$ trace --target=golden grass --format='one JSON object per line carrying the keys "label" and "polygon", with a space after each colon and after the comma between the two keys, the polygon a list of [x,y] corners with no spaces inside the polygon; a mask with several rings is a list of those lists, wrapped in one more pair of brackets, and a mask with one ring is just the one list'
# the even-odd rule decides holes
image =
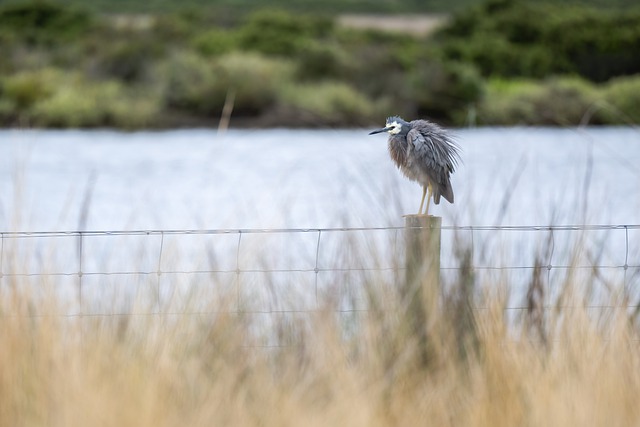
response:
{"label": "golden grass", "polygon": [[[0,425],[20,426],[273,426],[401,426],[422,425],[447,426],[559,426],[584,425],[631,426],[640,423],[640,350],[637,327],[623,308],[593,313],[583,309],[581,295],[565,296],[563,304],[574,308],[545,311],[544,340],[528,326],[527,316],[514,320],[504,308],[506,299],[498,292],[481,298],[484,309],[468,311],[469,305],[456,303],[455,289],[427,324],[428,359],[421,359],[422,344],[397,294],[371,292],[369,302],[384,298],[385,309],[372,310],[346,322],[328,306],[296,317],[274,316],[272,328],[259,329],[262,321],[249,315],[225,311],[219,298],[205,315],[61,316],[65,305],[53,294],[44,299],[22,291],[20,280],[2,279],[0,334]],[[260,330],[278,331],[278,346],[265,347],[261,344],[274,341]]]}

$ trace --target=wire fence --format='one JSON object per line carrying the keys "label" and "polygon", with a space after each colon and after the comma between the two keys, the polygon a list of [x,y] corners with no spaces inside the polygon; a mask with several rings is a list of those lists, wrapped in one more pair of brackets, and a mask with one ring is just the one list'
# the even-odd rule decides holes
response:
{"label": "wire fence", "polygon": [[[227,311],[249,314],[285,314],[306,313],[330,307],[337,312],[355,313],[368,310],[365,295],[370,287],[392,288],[403,276],[405,264],[404,227],[362,227],[353,228],[244,229],[21,232],[0,232],[0,286],[20,286],[38,294],[43,287],[51,288],[71,302],[67,316],[105,316],[175,314],[205,314],[214,311]],[[489,285],[506,282],[510,291],[508,310],[526,309],[524,298],[534,273],[542,268],[545,278],[545,304],[550,307],[557,298],[568,275],[591,288],[591,308],[611,308],[611,294],[617,292],[626,295],[625,304],[638,304],[640,281],[640,225],[570,225],[564,226],[442,226],[441,274],[444,286],[455,281],[460,272],[461,254],[467,249],[477,283]]]}

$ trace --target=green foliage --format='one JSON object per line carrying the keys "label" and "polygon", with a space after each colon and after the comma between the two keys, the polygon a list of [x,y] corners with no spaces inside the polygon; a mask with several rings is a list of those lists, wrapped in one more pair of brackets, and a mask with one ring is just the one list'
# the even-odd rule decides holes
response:
{"label": "green foliage", "polygon": [[[482,2],[482,0],[371,0],[327,0],[314,2],[307,0],[278,0],[270,2],[285,10],[296,12],[335,14],[342,13],[410,14],[415,13],[449,13],[463,10]],[[241,17],[245,14],[265,6],[265,2],[260,0],[110,0],[64,0],[64,4],[87,7],[98,13],[119,14],[127,13],[146,14],[154,13],[173,14],[184,11],[185,7],[189,11],[210,11],[226,18],[236,18]],[[637,0],[552,0],[556,3],[585,5],[609,9],[623,10],[637,5]],[[530,2],[538,2],[541,0],[526,0]]]}
{"label": "green foliage", "polygon": [[49,127],[82,127],[113,126],[123,128],[138,128],[151,125],[158,112],[158,99],[151,91],[143,93],[132,93],[117,81],[93,81],[86,79],[80,72],[66,73],[58,69],[48,68],[42,70],[17,74],[2,81],[0,96],[0,123],[7,124],[16,121],[22,124]]}
{"label": "green foliage", "polygon": [[42,43],[47,44],[58,41],[67,41],[79,36],[90,28],[92,23],[90,15],[82,10],[63,6],[57,3],[42,0],[11,4],[0,8],[0,33],[10,33],[30,43]]}
{"label": "green foliage", "polygon": [[265,10],[252,14],[246,23],[239,30],[239,44],[243,49],[256,51],[265,54],[291,56],[297,54],[303,45],[311,39],[325,37],[332,29],[332,21],[328,19],[301,15],[295,15],[282,11]]}
{"label": "green foliage", "polygon": [[551,46],[554,54],[565,59],[567,64],[571,64],[570,69],[593,81],[602,82],[616,76],[640,73],[640,42],[640,9],[626,12],[614,13],[605,13],[595,10],[571,8],[568,13],[555,17],[552,22],[544,41]]}
{"label": "green foliage", "polygon": [[238,43],[235,34],[230,31],[218,29],[212,29],[196,36],[192,42],[193,46],[197,52],[205,56],[218,56],[232,51],[236,49]]}
{"label": "green foliage", "polygon": [[215,65],[214,72],[218,79],[217,93],[222,102],[228,91],[233,91],[235,98],[234,112],[238,115],[255,115],[263,112],[273,105],[286,82],[290,80],[293,73],[293,65],[287,61],[267,58],[256,54],[238,53],[233,53],[219,58]]}
{"label": "green foliage", "polygon": [[605,122],[598,109],[601,97],[596,87],[584,80],[577,78],[552,78],[541,84],[530,81],[517,81],[491,80],[488,86],[486,97],[479,106],[478,117],[482,124],[525,125],[557,125],[566,126],[584,123],[596,124]]}
{"label": "green foliage", "polygon": [[166,107],[200,115],[209,115],[221,108],[223,100],[213,98],[217,81],[213,75],[211,62],[192,54],[180,54],[170,59],[164,66],[162,73],[162,80],[165,81],[164,102]]}
{"label": "green foliage", "polygon": [[353,64],[349,57],[348,53],[338,45],[311,40],[301,45],[297,57],[297,77],[302,80],[319,80],[340,78],[344,78],[353,70]]}
{"label": "green foliage", "polygon": [[137,128],[148,126],[158,111],[157,100],[149,96],[131,96],[120,83],[115,81],[91,82],[85,79],[79,74],[67,76],[52,96],[34,106],[32,114],[32,121],[35,126],[56,127],[81,127],[114,126],[124,128]]}
{"label": "green foliage", "polygon": [[456,15],[449,25],[441,30],[438,36],[442,44],[442,49],[446,57],[475,64],[485,76],[528,77],[540,78],[550,74],[575,73],[593,81],[605,81],[614,76],[640,72],[640,16],[640,9],[628,11],[606,12],[582,7],[560,6],[549,3],[536,3],[519,0],[492,0],[480,6]]}
{"label": "green foliage", "polygon": [[287,86],[283,92],[279,111],[290,125],[316,126],[320,123],[333,126],[344,126],[365,125],[373,122],[376,115],[385,114],[368,98],[349,85],[337,82],[322,82],[315,84],[301,84]]}
{"label": "green foliage", "polygon": [[152,19],[151,31],[157,38],[163,42],[187,41],[199,36],[209,30],[213,26],[217,25],[217,21],[211,11],[204,8],[199,9],[183,8],[178,12],[170,14],[164,13],[157,13],[157,11],[149,15]]}
{"label": "green foliage", "polygon": [[453,40],[445,44],[443,48],[446,58],[475,65],[485,76],[526,77],[542,78],[552,73],[564,71],[568,68],[557,64],[557,60],[546,46],[539,45],[525,46],[518,46],[504,38],[493,34],[482,33],[474,36],[472,44],[465,40]]}
{"label": "green foliage", "polygon": [[175,58],[167,65],[167,86],[165,90],[165,102],[168,107],[205,116],[220,114],[228,94],[233,93],[235,99],[234,115],[255,115],[264,111],[273,104],[282,85],[292,74],[292,66],[286,61],[271,59],[255,54],[241,53],[232,53],[211,61],[192,55],[181,55]]}
{"label": "green foliage", "polygon": [[411,74],[411,90],[416,103],[417,116],[427,115],[433,117],[450,121],[463,110],[480,99],[484,89],[482,79],[475,68],[467,64],[456,62],[441,63],[436,61],[431,61],[422,65]]}
{"label": "green foliage", "polygon": [[634,76],[617,78],[612,80],[605,85],[602,90],[604,99],[607,105],[602,112],[606,117],[607,122],[613,124],[627,124],[640,122],[640,74]]}
{"label": "green foliage", "polygon": [[58,73],[50,69],[40,70],[41,71],[19,73],[8,77],[2,81],[0,92],[6,103],[11,105],[19,112],[27,110],[38,102],[47,98],[53,93],[57,78],[59,79]]}
{"label": "green foliage", "polygon": [[96,54],[94,60],[97,73],[108,78],[115,78],[125,82],[130,83],[144,80],[148,73],[148,69],[155,63],[155,61],[163,56],[164,50],[163,46],[148,38],[134,36],[127,39],[122,39],[114,41],[107,41],[103,43],[104,45]]}
{"label": "green foliage", "polygon": [[[620,123],[639,122],[637,78],[615,79],[599,87],[576,77],[598,82],[620,75],[640,73],[640,9],[621,13],[525,0],[485,0],[472,10],[459,12],[436,36],[428,39],[407,34],[339,27],[322,14],[308,15],[276,10],[246,10],[244,18],[225,9],[236,0],[224,0],[213,9],[196,7],[192,0],[180,12],[131,16],[92,15],[61,3],[30,1],[0,6],[0,125],[84,126],[163,126],[184,123],[216,123],[226,100],[234,100],[233,116],[269,125],[346,126],[365,125],[393,112],[409,118],[429,117],[448,124],[463,124],[468,111],[476,109],[479,122],[490,124],[533,124]],[[384,7],[390,11],[399,5],[388,4]]]}

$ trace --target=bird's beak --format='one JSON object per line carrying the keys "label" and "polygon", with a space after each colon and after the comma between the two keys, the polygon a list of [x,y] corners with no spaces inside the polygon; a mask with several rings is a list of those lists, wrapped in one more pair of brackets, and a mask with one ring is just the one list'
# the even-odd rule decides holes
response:
{"label": "bird's beak", "polygon": [[379,133],[386,132],[392,129],[394,127],[390,126],[387,126],[387,127],[375,130],[369,133],[369,135],[377,134]]}

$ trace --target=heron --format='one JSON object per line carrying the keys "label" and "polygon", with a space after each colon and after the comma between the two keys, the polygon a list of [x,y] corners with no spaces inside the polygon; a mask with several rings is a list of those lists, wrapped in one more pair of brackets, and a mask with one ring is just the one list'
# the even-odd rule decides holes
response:
{"label": "heron", "polygon": [[408,122],[397,116],[393,116],[386,119],[385,127],[372,131],[369,135],[385,132],[389,132],[388,147],[390,155],[395,164],[406,177],[422,185],[423,191],[418,215],[422,215],[422,211],[426,195],[427,203],[424,215],[428,215],[430,201],[432,197],[435,204],[439,204],[442,195],[449,203],[454,203],[454,194],[451,184],[450,177],[460,161],[460,147],[446,130],[434,123],[426,120],[415,120]]}

